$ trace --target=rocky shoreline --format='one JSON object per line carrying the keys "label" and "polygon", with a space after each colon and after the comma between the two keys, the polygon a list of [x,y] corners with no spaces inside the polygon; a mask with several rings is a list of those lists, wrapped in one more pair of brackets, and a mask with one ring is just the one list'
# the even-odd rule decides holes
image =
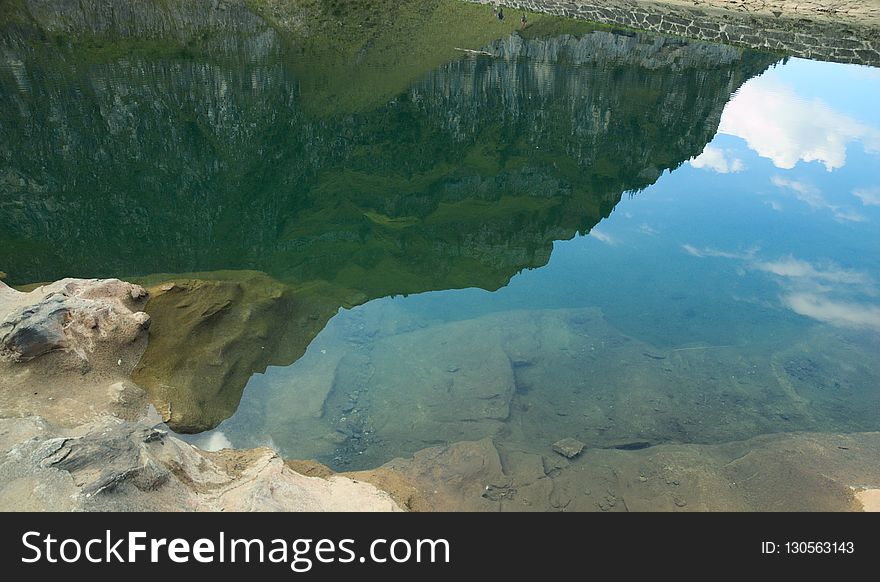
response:
{"label": "rocky shoreline", "polygon": [[400,507],[388,494],[367,483],[342,476],[310,477],[294,471],[271,449],[203,451],[171,435],[141,389],[128,378],[146,348],[150,318],[142,310],[148,294],[142,287],[115,280],[73,280],[68,279],[21,294],[0,282],[0,460],[0,510],[65,511],[73,510],[218,511],[400,511]]}
{"label": "rocky shoreline", "polygon": [[424,449],[407,459],[396,459],[377,469],[340,475],[313,461],[286,461],[270,448],[202,450],[171,434],[145,392],[129,378],[147,348],[152,320],[143,310],[149,294],[143,287],[115,280],[65,280],[24,293],[0,283],[0,510],[55,511],[84,510],[191,511],[539,511],[876,510],[880,478],[880,433],[786,433],[715,445],[667,444],[636,450],[591,448],[575,455],[527,453],[487,438]]}

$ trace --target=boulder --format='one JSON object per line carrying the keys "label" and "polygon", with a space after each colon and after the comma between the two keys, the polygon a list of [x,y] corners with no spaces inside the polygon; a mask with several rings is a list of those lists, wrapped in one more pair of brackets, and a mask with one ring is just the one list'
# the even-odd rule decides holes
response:
{"label": "boulder", "polygon": [[400,511],[399,507],[388,494],[367,483],[336,475],[323,478],[306,476],[291,470],[273,450],[264,448],[207,452],[182,441],[155,424],[158,418],[143,417],[136,422],[103,415],[73,430],[60,430],[37,417],[0,419],[0,510],[99,511]]}
{"label": "boulder", "polygon": [[91,354],[107,343],[133,343],[149,328],[150,317],[140,309],[148,296],[142,287],[114,279],[104,280],[80,280],[66,279],[44,287],[39,287],[29,293],[19,293],[0,282],[0,358],[17,362],[25,362],[50,352],[61,350],[75,354],[86,364]]}
{"label": "boulder", "polygon": [[[357,510],[400,511],[396,501],[375,486],[335,474],[325,479],[303,475],[289,468],[274,450],[266,448],[205,451],[171,434],[154,408],[148,405],[143,390],[128,378],[143,353],[148,338],[149,316],[141,310],[148,295],[142,287],[116,280],[64,280],[23,293],[0,283],[0,485],[0,510],[65,511],[99,510],[142,511],[353,511]],[[211,314],[201,310],[204,322]]]}

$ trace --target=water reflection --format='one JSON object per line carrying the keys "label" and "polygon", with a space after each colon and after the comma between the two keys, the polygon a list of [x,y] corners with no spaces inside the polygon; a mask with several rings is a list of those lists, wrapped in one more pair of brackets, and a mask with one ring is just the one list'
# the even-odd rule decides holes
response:
{"label": "water reflection", "polygon": [[[520,273],[495,294],[471,289],[380,300],[337,314],[294,367],[272,369],[252,379],[238,413],[218,429],[235,444],[270,443],[288,454],[316,457],[336,467],[368,467],[436,445],[489,438],[503,459],[514,453],[552,459],[551,442],[569,436],[596,448],[668,443],[720,443],[784,431],[876,431],[880,397],[873,388],[880,379],[873,355],[880,346],[876,281],[880,272],[876,206],[862,204],[866,189],[853,187],[873,180],[880,158],[861,137],[848,143],[846,163],[829,173],[824,159],[800,160],[788,171],[731,131],[720,134],[691,161],[635,197],[618,204],[614,212],[587,236],[557,243],[546,267]],[[880,119],[822,89],[820,80],[811,89],[826,99],[829,107],[861,127],[875,127]],[[784,65],[749,83],[781,85],[789,73]],[[319,393],[320,410],[299,407]],[[510,479],[529,480],[511,468]],[[795,61],[796,70],[812,65]]]}
{"label": "water reflection", "polygon": [[792,169],[799,162],[821,162],[827,171],[842,168],[846,163],[846,147],[853,142],[860,142],[867,152],[874,153],[880,152],[880,128],[859,121],[838,111],[820,99],[805,99],[784,83],[768,76],[742,88],[732,100],[722,117],[719,131],[744,139],[750,148],[763,157],[771,159],[777,168]]}
{"label": "water reflection", "polygon": [[249,376],[270,366],[294,363],[336,310],[391,295],[461,288],[500,289],[518,272],[547,264],[554,243],[591,230],[627,193],[641,190],[701,151],[714,134],[725,102],[744,81],[769,67],[777,57],[726,47],[644,35],[619,35],[580,24],[554,26],[554,36],[513,34],[484,46],[491,57],[459,57],[425,72],[404,91],[376,106],[366,96],[356,104],[338,102],[330,109],[314,107],[315,97],[327,92],[324,46],[306,48],[250,21],[211,34],[211,57],[190,48],[145,54],[141,48],[117,57],[112,46],[89,52],[12,35],[0,80],[4,100],[17,106],[3,109],[2,262],[13,283],[28,283],[68,276],[116,276],[152,284],[153,340],[134,378],[149,390],[174,429],[204,431],[233,413]]}
{"label": "water reflection", "polygon": [[[610,486],[580,475],[587,463],[561,459],[550,446],[561,438],[577,438],[592,451],[630,451],[667,443],[730,443],[774,432],[878,430],[880,370],[874,361],[880,348],[878,143],[880,79],[868,69],[794,60],[780,65],[772,55],[556,21],[512,35],[488,25],[442,29],[480,43],[489,57],[435,49],[438,38],[401,29],[407,19],[337,34],[344,46],[322,44],[248,12],[206,18],[194,7],[186,26],[155,44],[152,4],[131,13],[134,34],[71,40],[18,20],[2,32],[0,139],[0,265],[18,285],[70,275],[135,277],[151,287],[152,340],[135,376],[175,430],[206,433],[191,437],[207,448],[270,444],[287,457],[316,458],[337,468],[365,468],[415,454],[428,459],[428,471],[449,469],[435,460],[457,450],[452,480],[479,484],[478,499],[533,499],[537,508],[616,507]],[[664,484],[678,487],[675,467],[705,467],[704,447],[661,449],[686,461],[663,461]],[[491,480],[466,464],[498,467]],[[584,501],[601,483],[602,499]],[[751,444],[731,447],[741,459]]]}

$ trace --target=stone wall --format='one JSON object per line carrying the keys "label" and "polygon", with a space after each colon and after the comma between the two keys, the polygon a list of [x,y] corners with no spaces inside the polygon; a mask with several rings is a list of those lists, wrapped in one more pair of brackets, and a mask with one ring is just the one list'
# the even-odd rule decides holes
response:
{"label": "stone wall", "polygon": [[[815,19],[778,12],[768,15],[759,13],[707,8],[696,8],[685,5],[661,2],[642,2],[630,0],[512,0],[504,0],[503,5],[516,9],[579,18],[610,25],[614,25],[776,52],[812,59],[880,66],[880,27],[873,18],[864,17],[861,22],[854,18],[830,19],[818,11]],[[468,0],[475,3],[495,4],[494,0]],[[515,12],[507,17],[520,18]]]}

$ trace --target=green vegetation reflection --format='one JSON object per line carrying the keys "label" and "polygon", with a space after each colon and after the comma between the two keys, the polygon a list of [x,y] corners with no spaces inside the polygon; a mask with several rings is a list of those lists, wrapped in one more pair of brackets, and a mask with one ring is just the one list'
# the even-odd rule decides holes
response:
{"label": "green vegetation reflection", "polygon": [[[6,62],[0,74],[0,168],[0,263],[14,285],[65,277],[119,277],[150,282],[155,297],[148,307],[159,329],[193,331],[152,342],[140,375],[175,428],[198,432],[232,414],[248,377],[271,363],[293,362],[336,309],[389,295],[468,287],[498,290],[517,272],[546,264],[555,241],[588,231],[611,211],[625,193],[637,191],[700,152],[715,133],[721,111],[734,90],[774,62],[774,57],[723,46],[696,44],[535,16],[526,30],[514,32],[518,18],[499,23],[488,7],[448,2],[372,2],[369,16],[359,3],[280,3],[261,1],[228,14],[202,4],[145,3],[122,30],[109,23],[79,22],[75,13],[49,14],[21,6],[2,33]],[[219,368],[201,366],[204,345],[195,350],[196,323],[174,324],[180,307],[210,305],[196,314],[229,338],[260,327],[259,341],[272,348],[241,355],[245,341],[223,341]],[[256,325],[254,318],[300,320],[296,342],[285,325]],[[171,288],[189,297],[181,303],[169,300]],[[266,308],[242,309],[249,297]],[[458,48],[481,49],[489,56],[461,52]]]}

